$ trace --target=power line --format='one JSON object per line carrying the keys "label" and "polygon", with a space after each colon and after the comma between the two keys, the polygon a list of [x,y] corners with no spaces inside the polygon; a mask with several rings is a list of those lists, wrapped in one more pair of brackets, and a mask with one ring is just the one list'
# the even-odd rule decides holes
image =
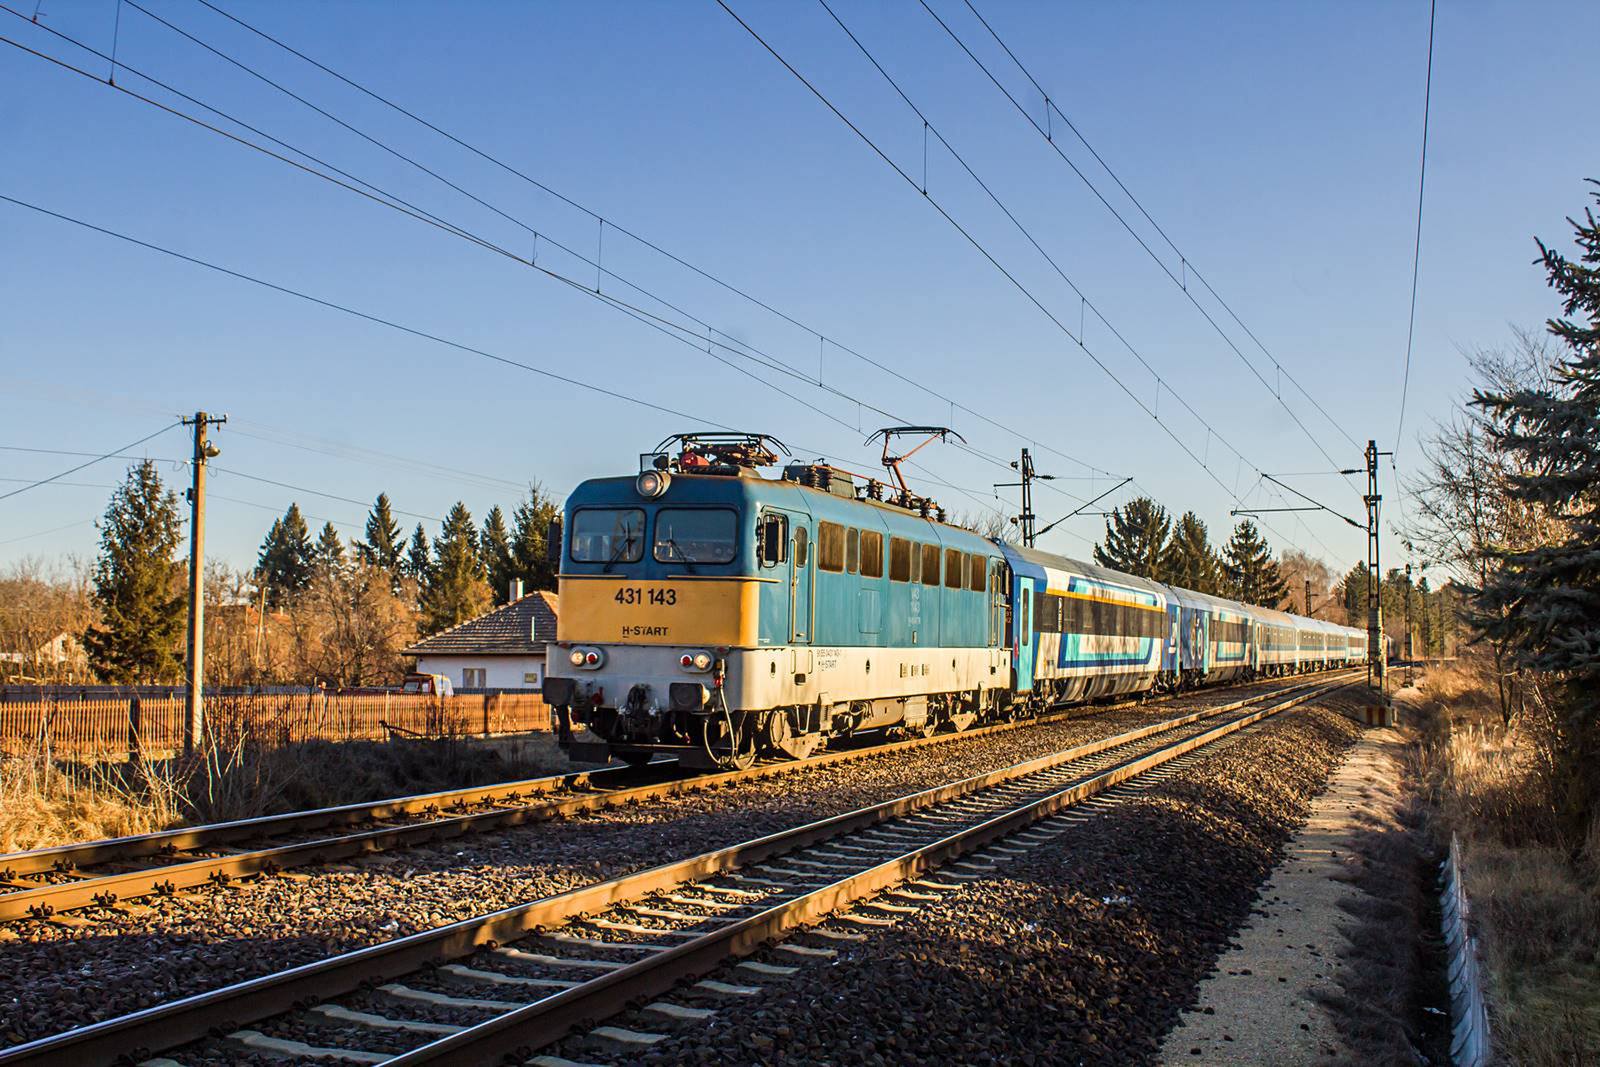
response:
{"label": "power line", "polygon": [[1413,348],[1420,259],[1420,243],[1422,231],[1428,133],[1431,104],[1431,74],[1433,54],[1436,0],[1430,0],[1430,14],[1425,84],[1424,117],[1420,158],[1413,266],[1408,324],[1408,333],[1403,378],[1401,403],[1394,448],[1397,453],[1400,448],[1409,386],[1409,373]]}
{"label": "power line", "polygon": [[[816,338],[820,346],[829,345],[993,427],[1026,441],[1026,435],[907,375],[835,339],[744,289],[676,254],[610,218],[599,213],[510,164],[301,51],[243,19],[206,0],[197,0],[201,5],[476,156],[553,197],[577,211],[614,230],[676,264]],[[1115,476],[1048,444],[1032,441],[1034,445],[1085,468],[1109,476]],[[562,248],[601,270],[605,268],[568,249]]]}
{"label": "power line", "polygon": [[[1113,370],[1088,347],[1080,333],[1076,335],[1052,312],[935,198],[910,174],[896,162],[819,89],[734,11],[725,0],[716,0],[724,11],[883,161],[925,200],[1003,276],[1071,340],[1188,455],[1226,492],[1237,500],[1238,496]],[[837,16],[833,17],[924,123],[924,129],[937,138],[1026,236],[1026,229],[972,170]],[[1244,457],[1159,376],[1104,316],[1095,308],[1096,315],[1156,378],[1159,387],[1165,386],[1208,432],[1243,461]],[[1061,274],[1088,307],[1092,307],[1077,286]],[[1038,243],[1027,235],[1037,249]]]}
{"label": "power line", "polygon": [[1287,380],[1355,447],[1361,447],[1349,433],[1287,370],[1188,258],[1059,106],[970,0],[962,0],[975,17],[1044,99],[1047,117],[1052,111],[1066,123],[1067,127],[1179,258],[1182,272],[1181,278],[1146,242],[1055,141],[1052,131],[1042,126],[925,0],[919,0],[924,9],[1036,130],[1063,161],[1069,166],[1209,323],[1216,332],[1274,397],[1329,462],[1335,463],[1317,439],[1282,398],[1281,392],[1273,387],[1190,291],[1186,281],[1191,274],[1208,292]]}
{"label": "power line", "polygon": [[[328,499],[355,505],[364,509],[371,506],[369,502],[308,488],[261,476],[246,473],[232,469],[224,469],[211,465],[210,469],[214,473],[231,476]],[[444,522],[440,517],[411,512],[391,507],[392,513],[431,522]]]}
{"label": "power line", "polygon": [[[101,80],[90,72],[1,36],[0,40],[59,67],[115,89],[176,117],[182,118],[245,147],[252,148],[271,158],[284,162],[309,175],[322,178],[330,183],[464,239],[542,273],[614,308],[698,350],[703,343],[709,356],[815,412],[843,426],[848,426],[847,422],[731,363],[712,351],[713,346],[785,374],[808,385],[841,397],[883,415],[893,421],[904,421],[901,417],[832,386],[812,381],[809,376],[746,343],[731,345],[713,338],[715,327],[639,285],[602,267],[599,263],[545,235],[546,240],[579,259],[596,267],[597,271],[611,277],[692,321],[705,330],[704,337],[678,324],[607,293],[516,254],[445,220],[436,215],[328,163],[225,112],[125,64],[122,68],[290,151],[300,155],[351,180],[346,182],[231,133],[179,110],[127,89]],[[50,27],[42,27],[55,36],[91,54],[106,58],[97,49]],[[1003,466],[1005,461],[967,445],[958,445],[961,449]],[[498,212],[538,238],[539,232],[502,212]],[[20,17],[19,13],[0,3],[0,8]],[[1082,499],[1058,488],[1062,494],[1074,499]],[[357,188],[349,182],[354,182],[366,188]],[[278,89],[277,83],[264,79]]]}
{"label": "power line", "polygon": [[173,422],[150,434],[110,452],[99,454],[88,460],[52,476],[32,482],[17,489],[0,494],[0,500],[5,500],[38,487],[55,481],[140,445],[174,428],[179,423]]}

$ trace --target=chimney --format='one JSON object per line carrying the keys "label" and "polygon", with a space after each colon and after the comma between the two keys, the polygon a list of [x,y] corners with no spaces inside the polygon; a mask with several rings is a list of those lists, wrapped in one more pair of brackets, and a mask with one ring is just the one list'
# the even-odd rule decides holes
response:
{"label": "chimney", "polygon": [[509,601],[514,602],[522,598],[524,594],[523,590],[524,584],[522,578],[512,578],[509,583]]}

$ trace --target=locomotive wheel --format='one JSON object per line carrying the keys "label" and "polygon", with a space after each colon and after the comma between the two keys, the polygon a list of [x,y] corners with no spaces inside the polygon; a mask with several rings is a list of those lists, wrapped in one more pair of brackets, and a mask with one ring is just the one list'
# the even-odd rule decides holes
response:
{"label": "locomotive wheel", "polygon": [[788,714],[783,711],[773,711],[766,716],[762,736],[764,747],[790,758],[798,760],[806,759],[814,752],[821,740],[820,733],[795,734]]}

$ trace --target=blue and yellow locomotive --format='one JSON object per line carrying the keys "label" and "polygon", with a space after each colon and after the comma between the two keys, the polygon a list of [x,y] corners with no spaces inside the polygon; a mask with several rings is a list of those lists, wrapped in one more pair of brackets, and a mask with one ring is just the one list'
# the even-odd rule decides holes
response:
{"label": "blue and yellow locomotive", "polygon": [[1365,660],[1363,632],[1190,592],[1053,555],[996,542],[946,522],[933,502],[823,464],[788,464],[777,479],[759,473],[778,461],[776,441],[762,435],[680,435],[642,458],[638,476],[587,480],[568,499],[560,537],[560,618],[544,685],[544,698],[555,710],[563,743],[574,759],[642,762],[666,752],[686,766],[739,768],[766,754],[803,758],[830,739],[886,728],[916,734],[1031,714],[1058,703],[1334,666]]}

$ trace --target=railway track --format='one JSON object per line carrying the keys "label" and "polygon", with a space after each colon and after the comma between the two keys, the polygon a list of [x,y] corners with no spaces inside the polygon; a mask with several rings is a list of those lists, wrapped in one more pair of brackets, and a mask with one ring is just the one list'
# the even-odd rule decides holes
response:
{"label": "railway track", "polygon": [[[964,879],[983,877],[993,864],[962,858],[1076,804],[1187,756],[1287,709],[1350,683],[1353,672],[1285,687],[1175,717],[1118,735],[735,845],[0,1051],[0,1064],[106,1063],[175,1048],[219,1032],[218,1047],[163,1062],[225,1062],[254,1050],[268,1056],[319,1057],[366,1063],[496,1062],[510,1054],[526,1059],[538,1049],[636,1004],[666,1020],[695,1021],[716,1010],[698,1004],[753,995],[759,987],[694,981],[723,963],[888,890],[871,908],[892,914]],[[813,934],[847,940],[860,934],[821,926]],[[652,1037],[619,1029],[612,1037],[625,1045]],[[828,950],[795,946],[798,955],[822,955]],[[678,989],[673,1000],[651,1000]]]}
{"label": "railway track", "polygon": [[[617,767],[369,802],[0,855],[0,923],[46,918],[81,909],[113,908],[123,902],[278,872],[293,867],[343,861],[398,848],[414,847],[467,835],[798,772],[835,763],[888,756],[911,749],[970,739],[1084,715],[1084,707],[965,731],[831,752],[806,760],[764,764],[744,770],[709,774],[680,772],[670,760],[640,768]],[[1227,690],[1166,696],[1155,703],[1181,704]],[[1268,682],[1252,699],[1259,700],[1280,689],[1283,682]],[[1097,714],[1138,704],[1137,700],[1094,707]]]}

